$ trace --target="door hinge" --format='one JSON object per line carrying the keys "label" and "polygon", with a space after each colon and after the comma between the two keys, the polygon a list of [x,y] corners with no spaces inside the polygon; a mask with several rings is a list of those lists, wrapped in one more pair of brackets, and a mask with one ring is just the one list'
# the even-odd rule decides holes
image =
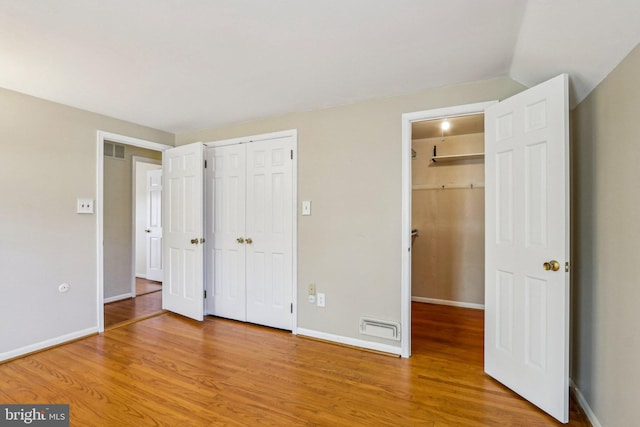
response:
{"label": "door hinge", "polygon": [[570,271],[570,267],[569,262],[565,262],[565,272],[569,272]]}
{"label": "door hinge", "polygon": [[207,296],[207,292],[205,288],[204,293],[204,297],[206,300]]}
{"label": "door hinge", "polygon": [[293,161],[293,150],[290,150],[290,157]]}
{"label": "door hinge", "polygon": [[293,312],[293,303],[291,303],[290,306],[290,311],[292,315]]}
{"label": "door hinge", "polygon": [[207,168],[207,160],[204,160],[204,168]]}

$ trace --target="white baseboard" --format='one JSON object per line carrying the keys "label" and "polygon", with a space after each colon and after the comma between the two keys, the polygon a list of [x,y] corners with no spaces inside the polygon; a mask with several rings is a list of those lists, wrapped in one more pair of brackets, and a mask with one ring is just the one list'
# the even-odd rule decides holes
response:
{"label": "white baseboard", "polygon": [[132,292],[129,292],[129,293],[118,295],[112,297],[106,298],[104,298],[104,304],[117,301],[125,299],[132,298],[133,296]]}
{"label": "white baseboard", "polygon": [[86,329],[74,332],[40,342],[2,353],[0,353],[0,361],[8,360],[41,350],[80,338],[95,334],[99,331],[97,327],[92,327]]}
{"label": "white baseboard", "polygon": [[465,302],[446,300],[430,298],[413,296],[412,295],[411,300],[415,302],[428,303],[434,304],[451,306],[476,309],[484,310],[484,305],[482,304],[471,303]]}
{"label": "white baseboard", "polygon": [[570,379],[570,386],[573,391],[578,403],[581,407],[593,427],[602,427],[601,423],[600,423],[595,414],[573,380],[574,379]]}
{"label": "white baseboard", "polygon": [[398,347],[380,343],[367,341],[354,338],[346,337],[302,328],[298,328],[296,332],[300,335],[347,345],[397,355],[401,355],[401,347]]}

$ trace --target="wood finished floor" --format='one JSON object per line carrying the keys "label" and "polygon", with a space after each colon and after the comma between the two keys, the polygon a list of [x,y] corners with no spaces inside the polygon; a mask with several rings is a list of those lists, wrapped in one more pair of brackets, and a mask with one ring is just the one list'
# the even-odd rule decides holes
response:
{"label": "wood finished floor", "polygon": [[161,283],[139,278],[136,278],[137,297],[127,299],[105,304],[104,309],[104,321],[105,329],[116,327],[120,325],[132,322],[162,313],[162,296]]}
{"label": "wood finished floor", "polygon": [[[396,358],[297,337],[286,332],[215,318],[195,322],[170,313],[154,317],[75,342],[0,365],[0,403],[70,403],[71,426],[183,426],[252,425],[382,426],[555,426],[560,424],[482,373],[482,311],[414,303],[413,356],[408,359]],[[570,426],[586,426],[579,412],[572,407]]]}
{"label": "wood finished floor", "polygon": [[162,288],[162,282],[153,281],[137,277],[136,278],[136,296],[139,296],[153,292],[160,291]]}

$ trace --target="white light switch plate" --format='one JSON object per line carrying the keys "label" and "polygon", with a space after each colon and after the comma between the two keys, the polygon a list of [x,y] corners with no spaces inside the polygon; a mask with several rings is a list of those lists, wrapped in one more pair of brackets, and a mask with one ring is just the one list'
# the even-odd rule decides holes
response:
{"label": "white light switch plate", "polygon": [[93,214],[94,212],[94,201],[91,199],[79,199],[81,198],[77,199],[77,213],[82,214]]}
{"label": "white light switch plate", "polygon": [[311,201],[303,201],[302,204],[302,214],[303,216],[307,216],[311,215]]}

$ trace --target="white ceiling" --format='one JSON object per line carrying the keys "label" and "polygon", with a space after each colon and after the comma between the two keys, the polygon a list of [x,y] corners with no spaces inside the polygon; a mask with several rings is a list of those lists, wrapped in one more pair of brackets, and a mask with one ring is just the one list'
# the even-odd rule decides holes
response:
{"label": "white ceiling", "polygon": [[529,87],[561,72],[571,73],[574,103],[584,98],[640,41],[640,0],[623,0],[373,0],[0,0],[0,86],[13,90],[171,132],[180,132],[235,122],[401,94],[423,89],[507,75]]}

